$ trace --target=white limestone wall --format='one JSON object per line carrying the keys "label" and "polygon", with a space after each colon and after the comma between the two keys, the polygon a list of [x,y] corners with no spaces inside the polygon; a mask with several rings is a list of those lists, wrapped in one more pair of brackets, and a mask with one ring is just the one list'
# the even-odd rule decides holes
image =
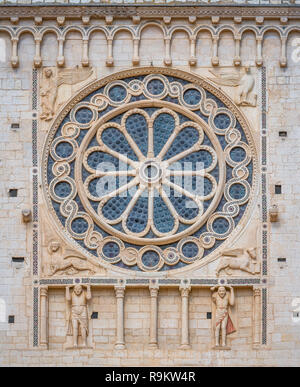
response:
{"label": "white limestone wall", "polygon": [[[115,338],[115,298],[112,290],[96,291],[94,310],[99,312],[99,320],[93,321],[95,350],[77,351],[62,351],[65,330],[64,295],[62,289],[49,292],[50,343],[49,350],[32,350],[32,280],[30,276],[32,251],[31,225],[24,225],[21,221],[21,208],[31,206],[31,170],[32,166],[31,149],[32,114],[31,97],[32,60],[34,53],[34,43],[32,37],[26,34],[22,36],[19,47],[20,68],[13,71],[10,65],[10,42],[5,34],[0,34],[1,46],[5,43],[6,51],[0,58],[0,205],[0,298],[6,302],[6,322],[0,322],[0,365],[117,365],[286,365],[295,366],[300,365],[300,323],[292,320],[293,300],[300,297],[300,267],[298,253],[300,245],[299,211],[300,205],[300,114],[299,109],[300,87],[300,63],[292,62],[292,42],[296,35],[290,37],[288,43],[288,67],[282,70],[278,65],[278,54],[280,50],[280,42],[276,33],[268,33],[263,48],[263,53],[268,79],[268,185],[270,192],[269,203],[279,204],[279,223],[270,225],[269,292],[268,345],[266,349],[254,350],[250,344],[251,331],[249,323],[250,313],[249,308],[250,294],[239,294],[240,332],[232,341],[232,350],[224,352],[210,351],[209,320],[205,319],[205,314],[210,306],[209,294],[192,291],[190,305],[192,351],[177,350],[180,339],[180,294],[174,290],[164,290],[160,293],[159,312],[159,350],[148,351],[146,344],[149,327],[149,299],[147,290],[128,290],[125,302],[125,330],[127,349],[123,352],[114,351],[113,346]],[[114,46],[115,67],[105,67],[106,53],[106,42],[102,33],[93,34],[89,50],[91,65],[97,68],[98,77],[132,66],[132,41],[127,32],[120,32]],[[163,65],[164,45],[161,32],[156,28],[150,27],[143,32],[140,50],[141,65]],[[177,32],[172,41],[172,54],[173,66],[189,70],[188,62],[189,52],[187,37],[184,32]],[[81,65],[81,41],[77,33],[68,34],[65,49],[66,64],[70,66]],[[210,66],[211,48],[211,39],[208,34],[202,33],[195,47],[199,66]],[[233,42],[228,32],[221,37],[219,54],[221,66],[232,66]],[[56,40],[50,33],[41,47],[45,66],[54,66],[56,59]],[[254,63],[255,45],[254,38],[251,33],[244,35],[242,43],[242,63]],[[20,268],[11,262],[12,257],[25,257],[25,265]],[[8,198],[9,188],[18,188],[18,198]],[[282,195],[273,195],[275,184],[282,184]],[[285,257],[288,263],[282,268],[276,260],[280,257]],[[285,130],[289,133],[285,140],[279,137],[278,132]],[[10,124],[20,122],[20,129],[11,131]],[[7,324],[8,315],[15,315],[15,324]]]}

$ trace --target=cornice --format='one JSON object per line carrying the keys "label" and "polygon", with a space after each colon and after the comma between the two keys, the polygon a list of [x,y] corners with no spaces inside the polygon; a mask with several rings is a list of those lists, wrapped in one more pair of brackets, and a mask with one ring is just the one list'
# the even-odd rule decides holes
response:
{"label": "cornice", "polygon": [[297,20],[300,16],[300,6],[296,5],[267,5],[263,6],[251,5],[219,5],[215,6],[211,5],[184,5],[180,6],[176,5],[169,6],[165,5],[137,5],[133,6],[129,5],[118,5],[114,6],[110,5],[72,5],[60,4],[62,5],[0,5],[0,19],[13,17],[28,18],[40,17],[47,18],[56,18],[58,15],[70,18],[80,18],[84,16],[99,18],[107,16],[113,16],[119,18],[138,16],[145,18],[161,18],[165,15],[176,18],[194,16],[201,18],[205,18],[213,16],[219,16],[223,18],[229,18],[237,16],[249,19],[259,16],[271,19],[281,17],[286,17]]}

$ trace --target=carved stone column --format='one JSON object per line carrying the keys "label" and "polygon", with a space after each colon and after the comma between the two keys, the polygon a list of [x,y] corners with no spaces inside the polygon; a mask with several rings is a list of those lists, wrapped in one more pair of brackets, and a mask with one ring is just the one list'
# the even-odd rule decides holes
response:
{"label": "carved stone column", "polygon": [[35,49],[34,66],[36,68],[40,68],[42,66],[41,49],[41,37],[36,37],[35,40]]}
{"label": "carved stone column", "polygon": [[263,65],[262,50],[262,37],[257,37],[257,46],[256,63],[258,67],[259,65],[259,67]]}
{"label": "carved stone column", "polygon": [[261,344],[260,334],[261,332],[261,289],[259,288],[253,288],[253,345],[257,346]]}
{"label": "carved stone column", "polygon": [[65,39],[61,37],[58,40],[58,49],[57,66],[59,67],[63,67],[65,63],[64,52],[64,43]]}
{"label": "carved stone column", "polygon": [[13,68],[17,68],[19,65],[18,48],[18,43],[19,39],[15,37],[11,39],[12,45],[11,66],[12,65]]}
{"label": "carved stone column", "polygon": [[181,321],[182,329],[181,340],[181,344],[180,348],[183,349],[190,349],[191,347],[189,341],[189,294],[191,290],[191,287],[180,287],[181,297],[182,306],[181,313]]}
{"label": "carved stone column", "polygon": [[287,65],[287,38],[285,37],[281,37],[281,54],[280,63],[280,67],[285,68]]}
{"label": "carved stone column", "polygon": [[47,348],[48,348],[48,286],[44,286],[40,288],[40,346]]}
{"label": "carved stone column", "polygon": [[241,38],[238,34],[236,37],[235,35],[235,53],[234,64],[235,66],[239,66],[241,65],[240,48]]}
{"label": "carved stone column", "polygon": [[115,286],[115,291],[117,302],[117,340],[115,344],[115,349],[125,349],[124,330],[124,305],[125,287],[117,286]]}
{"label": "carved stone column", "polygon": [[165,38],[165,57],[164,61],[165,65],[170,66],[172,64],[171,53],[171,39],[168,37],[169,38]]}
{"label": "carved stone column", "polygon": [[113,52],[113,42],[112,38],[108,38],[107,41],[107,53],[106,66],[110,67],[114,65]]}
{"label": "carved stone column", "polygon": [[150,290],[151,303],[150,320],[150,336],[149,347],[152,348],[158,348],[157,326],[158,320],[158,293],[159,289],[158,285],[152,285],[154,286],[150,286],[149,290]]}
{"label": "carved stone column", "polygon": [[88,47],[89,41],[87,37],[83,39],[83,44],[82,61],[82,66],[84,67],[88,67],[89,65]]}
{"label": "carved stone column", "polygon": [[196,39],[195,37],[191,37],[190,40],[190,57],[189,62],[190,66],[195,66],[197,64],[196,53]]}
{"label": "carved stone column", "polygon": [[133,57],[132,61],[133,65],[139,65],[140,61],[139,54],[139,49],[140,39],[138,38],[134,38],[133,43]]}
{"label": "carved stone column", "polygon": [[217,66],[219,65],[218,48],[218,44],[219,38],[216,36],[214,36],[213,39],[213,52],[212,61],[211,61],[213,66]]}

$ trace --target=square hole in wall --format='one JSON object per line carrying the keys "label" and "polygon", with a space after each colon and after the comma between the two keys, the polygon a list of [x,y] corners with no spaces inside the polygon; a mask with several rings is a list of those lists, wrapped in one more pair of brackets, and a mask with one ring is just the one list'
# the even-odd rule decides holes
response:
{"label": "square hole in wall", "polygon": [[15,263],[24,263],[25,259],[24,257],[12,257],[12,262]]}
{"label": "square hole in wall", "polygon": [[98,319],[98,312],[92,312],[91,319]]}
{"label": "square hole in wall", "polygon": [[8,323],[10,324],[14,324],[15,322],[15,316],[13,315],[9,315],[8,318]]}
{"label": "square hole in wall", "polygon": [[207,312],[207,319],[212,319],[212,313],[211,312]]}
{"label": "square hole in wall", "polygon": [[17,197],[18,195],[18,190],[16,189],[9,189],[8,193],[9,195],[9,197]]}
{"label": "square hole in wall", "polygon": [[280,185],[275,185],[275,194],[281,194],[282,192],[282,186]]}
{"label": "square hole in wall", "polygon": [[276,260],[280,263],[286,263],[286,258],[279,258]]}
{"label": "square hole in wall", "polygon": [[14,130],[16,130],[20,128],[20,124],[18,123],[12,123],[11,125],[11,129]]}
{"label": "square hole in wall", "polygon": [[288,137],[287,136],[287,131],[279,131],[279,137],[284,138]]}

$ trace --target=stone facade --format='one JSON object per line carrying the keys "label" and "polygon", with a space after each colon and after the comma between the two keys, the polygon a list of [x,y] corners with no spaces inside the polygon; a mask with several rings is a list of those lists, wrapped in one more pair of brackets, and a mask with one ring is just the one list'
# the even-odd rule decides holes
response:
{"label": "stone facade", "polygon": [[[162,14],[159,7],[89,7],[78,16],[78,7],[1,7],[0,22],[0,115],[2,124],[0,142],[0,234],[0,365],[138,366],[300,366],[300,322],[297,309],[300,302],[299,269],[296,253],[300,243],[297,209],[300,203],[298,173],[300,142],[297,133],[300,121],[297,101],[300,95],[299,26],[300,8],[275,5],[271,7],[232,7],[204,6],[191,12],[189,7],[165,6]],[[114,223],[105,210],[107,201],[100,197],[101,211],[91,205],[99,200],[86,182],[99,178],[89,158],[93,151],[124,160],[115,136],[122,132],[139,158],[124,161],[132,166],[137,184],[148,192],[165,184],[167,168],[159,162],[155,149],[169,141],[163,135],[172,117],[179,122],[172,127],[181,138],[169,159],[181,152],[209,152],[205,173],[211,192],[202,216],[191,217],[193,210],[188,211],[185,220],[175,201],[168,208],[173,217],[174,227],[163,204],[144,214],[152,234],[127,222],[130,212]],[[152,132],[154,150],[143,157],[143,134]],[[147,122],[131,128],[125,123],[135,114]],[[228,325],[220,329],[220,346],[215,344],[215,330],[230,318],[233,333]],[[160,125],[153,115],[165,114],[169,118]],[[149,163],[158,175],[143,175]],[[140,224],[145,219],[139,214],[135,222]],[[78,327],[78,349],[74,341]]]}

